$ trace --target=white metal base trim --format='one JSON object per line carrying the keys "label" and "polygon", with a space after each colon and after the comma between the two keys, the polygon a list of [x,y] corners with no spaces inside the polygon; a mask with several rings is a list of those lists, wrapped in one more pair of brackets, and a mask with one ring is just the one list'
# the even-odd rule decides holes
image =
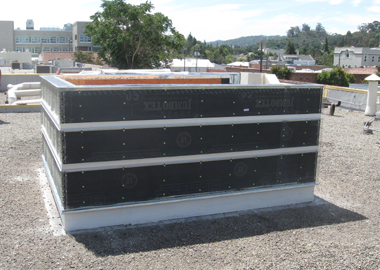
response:
{"label": "white metal base trim", "polygon": [[71,231],[109,226],[129,224],[134,225],[169,220],[201,216],[247,210],[286,205],[298,203],[310,202],[314,200],[314,183],[307,185],[291,186],[284,188],[270,188],[254,190],[250,192],[227,194],[223,196],[219,195],[161,202],[121,206],[78,211],[62,211],[61,216],[65,231]]}
{"label": "white metal base trim", "polygon": [[125,205],[118,205],[99,208],[76,210],[64,210],[62,206],[48,167],[43,156],[46,173],[61,219],[63,225],[66,232],[78,230],[110,226],[130,224],[134,225],[169,220],[201,216],[263,208],[310,202],[314,200],[314,189],[315,183],[299,184],[294,184],[271,187],[266,187],[247,190],[227,192],[222,192],[194,195],[190,197],[174,198],[169,198],[166,200],[148,201]]}

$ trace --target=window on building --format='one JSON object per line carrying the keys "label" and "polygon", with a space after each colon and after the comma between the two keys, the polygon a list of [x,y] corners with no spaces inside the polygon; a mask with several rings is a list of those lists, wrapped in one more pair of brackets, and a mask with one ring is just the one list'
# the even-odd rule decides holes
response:
{"label": "window on building", "polygon": [[21,42],[22,43],[29,43],[29,37],[27,36],[23,36]]}
{"label": "window on building", "polygon": [[16,36],[15,38],[15,42],[18,43],[20,43],[21,37],[20,36]]}
{"label": "window on building", "polygon": [[62,49],[64,52],[68,51],[68,48],[67,47],[63,47]]}
{"label": "window on building", "polygon": [[41,43],[48,43],[48,37],[41,37],[40,41],[41,39]]}
{"label": "window on building", "polygon": [[31,36],[31,42],[34,43],[39,43],[40,42],[39,37],[37,37],[33,36],[32,38]]}
{"label": "window on building", "polygon": [[364,56],[364,62],[368,61],[367,60],[367,56]]}
{"label": "window on building", "polygon": [[91,42],[91,37],[81,34],[79,40],[81,42]]}
{"label": "window on building", "polygon": [[16,47],[16,51],[18,52],[22,52],[23,50],[23,48],[21,47]]}
{"label": "window on building", "polygon": [[53,50],[54,52],[58,52],[59,51],[59,47],[54,47]]}
{"label": "window on building", "polygon": [[43,47],[43,51],[45,52],[49,52],[50,51],[50,47]]}
{"label": "window on building", "polygon": [[57,38],[55,37],[50,37],[50,43],[57,43]]}
{"label": "window on building", "polygon": [[59,43],[66,43],[66,37],[59,37]]}
{"label": "window on building", "polygon": [[34,47],[34,53],[40,53],[40,47]]}
{"label": "window on building", "polygon": [[32,52],[32,48],[30,47],[26,47],[25,50],[27,52]]}
{"label": "window on building", "polygon": [[375,57],[373,55],[372,58],[372,62],[374,62]]}

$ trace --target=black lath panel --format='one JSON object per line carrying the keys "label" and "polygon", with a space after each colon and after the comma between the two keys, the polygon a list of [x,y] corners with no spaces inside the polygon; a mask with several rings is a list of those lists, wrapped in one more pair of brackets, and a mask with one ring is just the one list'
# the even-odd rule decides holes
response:
{"label": "black lath panel", "polygon": [[176,156],[258,150],[289,147],[310,146],[318,145],[319,121],[301,121],[295,122],[261,123],[225,125],[199,126],[160,128],[113,130],[69,132],[65,133],[65,164],[75,163],[135,159],[171,156]]}
{"label": "black lath panel", "polygon": [[67,173],[67,193],[66,208],[71,209],[91,206],[110,205],[127,202],[134,202],[150,200],[165,197],[221,191],[235,190],[292,183],[315,182],[316,153],[308,153],[306,154],[298,154],[244,159],[203,162],[132,168]]}
{"label": "black lath panel", "polygon": [[216,117],[271,115],[320,113],[322,88],[318,87],[307,89],[302,88],[298,89],[289,88],[281,89],[262,89],[258,88],[236,89],[232,87],[227,89],[202,89],[152,90],[143,90],[71,91],[62,92],[60,97],[64,100],[61,115],[61,123],[103,122],[108,121],[145,120]]}

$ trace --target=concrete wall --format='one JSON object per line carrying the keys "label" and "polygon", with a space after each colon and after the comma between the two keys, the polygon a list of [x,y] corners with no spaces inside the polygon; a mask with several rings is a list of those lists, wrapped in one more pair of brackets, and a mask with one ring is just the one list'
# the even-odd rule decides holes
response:
{"label": "concrete wall", "polygon": [[16,52],[12,51],[14,52],[0,52],[0,58],[3,58],[5,62],[4,66],[11,66],[12,62],[16,61],[20,63],[31,63],[31,59],[32,55],[31,52]]}
{"label": "concrete wall", "polygon": [[[290,77],[290,81],[296,81],[304,83],[317,83],[317,77],[319,73],[309,72],[293,72]],[[248,68],[242,68],[236,67],[232,68],[227,66],[226,71],[229,72],[247,72],[260,73],[260,69]],[[364,79],[370,75],[372,74],[353,74],[355,78],[355,83],[360,84],[364,81]],[[264,70],[263,68],[262,73],[270,73],[270,70]],[[349,69],[345,70],[348,71]]]}
{"label": "concrete wall", "polygon": [[39,74],[2,74],[1,77],[1,81],[0,92],[2,92],[6,91],[7,87],[8,84],[12,84],[14,85],[27,82],[41,82],[41,79]]}
{"label": "concrete wall", "polygon": [[[316,70],[320,70],[326,68],[332,68],[328,66],[310,66],[305,66],[289,65],[289,66],[297,68],[295,69],[298,70],[307,69]],[[256,69],[260,70],[260,65],[258,64],[250,64],[250,67]],[[263,69],[266,68],[266,64],[264,60],[263,63]],[[268,65],[268,70],[273,66]]]}
{"label": "concrete wall", "polygon": [[14,44],[15,40],[14,35],[14,22],[12,21],[0,21],[0,51],[2,51],[4,49],[9,52],[14,51]]}
{"label": "concrete wall", "polygon": [[74,58],[74,53],[72,52],[44,52],[40,55],[42,56],[42,61],[43,63],[47,63],[48,61],[52,61],[58,59],[56,58],[60,58],[60,60],[64,60],[69,59],[73,60]]}
{"label": "concrete wall", "polygon": [[308,83],[317,83],[317,77],[318,73],[310,72],[293,72],[290,77],[290,80],[295,81],[303,82]]}
{"label": "concrete wall", "polygon": [[[227,65],[226,70],[228,72],[246,72],[259,73],[260,71],[260,69],[250,68],[232,67],[228,67]],[[270,70],[266,70],[264,69],[263,68],[262,73],[266,73],[271,74]]]}
{"label": "concrete wall", "polygon": [[91,22],[89,21],[78,21],[73,24],[73,45],[74,51],[97,51],[97,49],[94,49],[92,42],[81,42],[80,39],[80,35],[86,35],[84,34],[85,30],[85,25]]}

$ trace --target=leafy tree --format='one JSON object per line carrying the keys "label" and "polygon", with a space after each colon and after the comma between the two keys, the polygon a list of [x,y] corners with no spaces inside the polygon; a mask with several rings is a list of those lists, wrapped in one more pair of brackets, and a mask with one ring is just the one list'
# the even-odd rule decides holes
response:
{"label": "leafy tree", "polygon": [[325,38],[324,48],[324,52],[330,53],[329,52],[329,46],[327,36]]}
{"label": "leafy tree", "polygon": [[93,54],[93,52],[87,52],[79,51],[75,51],[74,54],[74,59],[76,62],[92,64],[102,64],[100,60],[98,59],[95,60],[95,58]]}
{"label": "leafy tree", "polygon": [[296,27],[291,27],[287,32],[287,36],[289,37],[293,37],[298,35],[300,32],[300,30],[298,26],[294,26]]}
{"label": "leafy tree", "polygon": [[74,54],[74,60],[77,62],[84,63],[86,58],[86,57],[84,53],[85,52],[79,51],[75,51]]}
{"label": "leafy tree", "polygon": [[310,32],[311,29],[309,25],[305,23],[303,24],[302,25],[302,32],[307,32],[305,33]]}
{"label": "leafy tree", "polygon": [[289,80],[292,73],[292,70],[286,66],[278,67],[280,66],[275,66],[270,69],[271,73],[276,75],[278,79],[284,79]]}
{"label": "leafy tree", "polygon": [[97,12],[91,16],[92,22],[86,25],[85,29],[85,33],[92,37],[93,44],[102,46],[97,55],[105,60],[107,64],[115,67],[124,69],[141,68],[155,68],[168,66],[173,56],[177,58],[177,54],[172,54],[182,50],[184,43],[184,38],[182,34],[178,33],[172,25],[172,21],[161,13],[151,13],[154,5],[147,1],[138,5],[134,5],[126,3],[122,0],[103,0],[102,6],[103,12]]}
{"label": "leafy tree", "polygon": [[[236,59],[236,57],[232,55],[227,55],[225,61],[226,64],[232,63],[236,61]],[[240,58],[238,59],[237,60],[238,61],[244,62],[246,60],[241,58]]]}
{"label": "leafy tree", "polygon": [[331,71],[322,71],[322,73],[318,74],[317,79],[317,83],[331,85],[348,87],[350,83],[356,82],[355,81],[354,75],[345,72],[341,67],[336,67],[338,68],[335,68]]}
{"label": "leafy tree", "polygon": [[318,34],[323,35],[321,34],[326,34],[326,30],[325,29],[322,25],[321,23],[317,23],[316,29],[315,30]]}
{"label": "leafy tree", "polygon": [[289,40],[288,42],[285,50],[285,54],[296,54],[296,51],[294,43]]}

